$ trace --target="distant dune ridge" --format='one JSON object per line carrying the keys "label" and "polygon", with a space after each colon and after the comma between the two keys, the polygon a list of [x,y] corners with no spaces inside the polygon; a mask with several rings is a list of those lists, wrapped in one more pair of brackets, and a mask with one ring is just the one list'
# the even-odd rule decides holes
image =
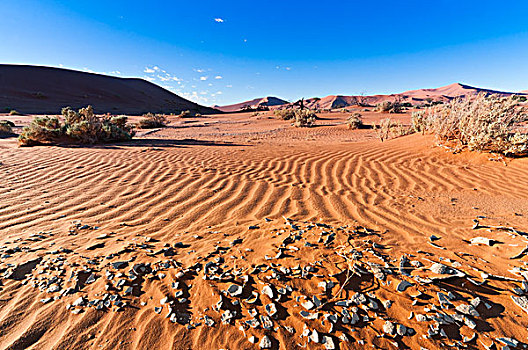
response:
{"label": "distant dune ridge", "polygon": [[235,112],[248,109],[252,109],[255,110],[264,107],[270,107],[283,105],[288,103],[288,101],[275,97],[269,96],[268,97],[258,98],[252,100],[230,105],[220,106],[215,106],[213,107],[225,112]]}
{"label": "distant dune ridge", "polygon": [[22,113],[35,114],[58,114],[63,107],[81,108],[89,104],[93,106],[96,113],[124,114],[139,115],[147,112],[160,113],[178,113],[185,110],[189,110],[194,113],[208,114],[220,112],[212,108],[205,107],[185,99],[159,86],[145,80],[137,78],[123,78],[59,68],[38,66],[0,64],[0,112],[16,110]]}
{"label": "distant dune ridge", "polygon": [[[393,102],[397,100],[401,102],[408,102],[412,104],[420,104],[432,101],[440,101],[445,102],[457,97],[473,96],[481,92],[499,94],[507,96],[515,93],[479,88],[459,83],[454,83],[440,88],[412,90],[401,93],[386,95],[374,95],[366,96],[354,95],[350,96],[336,95],[331,95],[320,98],[309,98],[304,101],[306,107],[314,109],[330,109],[343,108],[356,105],[375,105],[380,102],[387,101]],[[256,106],[258,101],[265,100],[257,98],[253,100],[227,106],[216,107],[222,111],[233,112],[241,110],[243,106]],[[276,108],[284,104],[267,104]],[[516,93],[518,94],[528,94],[528,90]],[[277,101],[284,101],[277,98],[273,98]]]}

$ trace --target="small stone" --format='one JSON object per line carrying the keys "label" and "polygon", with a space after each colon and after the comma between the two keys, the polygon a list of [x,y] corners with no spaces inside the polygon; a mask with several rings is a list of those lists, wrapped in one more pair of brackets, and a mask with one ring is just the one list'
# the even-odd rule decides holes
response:
{"label": "small stone", "polygon": [[232,284],[227,290],[228,293],[233,297],[234,297],[238,296],[242,294],[243,289],[241,286],[234,284]]}
{"label": "small stone", "polygon": [[270,285],[265,285],[262,290],[262,294],[266,295],[271,299],[273,299],[274,295],[274,293]]}
{"label": "small stone", "polygon": [[262,339],[259,344],[259,347],[262,349],[270,349],[272,347],[272,343],[270,338],[266,335],[262,338]]}
{"label": "small stone", "polygon": [[83,297],[79,297],[79,298],[75,300],[72,304],[72,306],[76,306],[74,307],[80,306],[84,306],[85,304],[85,299]]}
{"label": "small stone", "polygon": [[318,332],[314,329],[311,334],[310,337],[311,341],[315,343],[319,343],[320,341],[320,336]]}
{"label": "small stone", "polygon": [[315,305],[314,304],[311,300],[308,300],[306,301],[301,304],[305,309],[309,310],[313,309]]}
{"label": "small stone", "polygon": [[399,324],[398,324],[396,328],[396,333],[401,336],[403,336],[407,334],[407,327],[403,325]]}
{"label": "small stone", "polygon": [[323,336],[322,342],[327,350],[333,350],[336,348],[335,345],[334,341],[333,341],[332,337],[328,336]]}
{"label": "small stone", "polygon": [[408,288],[412,286],[413,285],[409,282],[405,280],[403,280],[398,284],[397,289],[398,292],[403,292]]}
{"label": "small stone", "polygon": [[268,314],[268,315],[272,317],[277,314],[277,309],[275,304],[274,303],[270,303],[265,306],[266,311]]}
{"label": "small stone", "polygon": [[482,237],[477,237],[470,239],[471,244],[480,245],[486,245],[491,246],[496,242],[493,240],[488,238]]}
{"label": "small stone", "polygon": [[386,334],[393,335],[394,335],[396,330],[394,325],[395,324],[389,321],[386,321],[383,326],[383,330]]}
{"label": "small stone", "polygon": [[459,312],[463,314],[468,315],[475,317],[479,317],[480,315],[476,309],[471,305],[467,304],[459,304],[455,309]]}

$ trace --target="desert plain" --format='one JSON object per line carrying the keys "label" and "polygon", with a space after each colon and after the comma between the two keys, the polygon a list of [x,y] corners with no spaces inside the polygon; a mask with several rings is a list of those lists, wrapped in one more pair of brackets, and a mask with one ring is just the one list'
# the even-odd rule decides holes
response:
{"label": "desert plain", "polygon": [[[67,145],[19,148],[15,138],[0,138],[0,349],[354,349],[363,348],[386,349],[514,349],[528,346],[528,258],[523,254],[528,244],[528,158],[499,158],[486,153],[466,152],[456,153],[436,145],[435,136],[415,134],[381,142],[372,129],[348,130],[344,122],[350,113],[321,113],[314,128],[296,128],[267,112],[208,115],[197,118],[169,117],[169,127],[139,132],[132,141],[91,146]],[[362,112],[365,124],[372,125],[387,116],[382,113]],[[15,131],[30,122],[30,116],[2,116],[16,124]],[[390,116],[409,124],[409,112]]]}

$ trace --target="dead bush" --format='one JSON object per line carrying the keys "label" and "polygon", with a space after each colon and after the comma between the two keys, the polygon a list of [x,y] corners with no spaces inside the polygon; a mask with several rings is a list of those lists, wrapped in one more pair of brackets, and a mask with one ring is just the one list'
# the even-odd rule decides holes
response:
{"label": "dead bush", "polygon": [[9,136],[13,134],[12,125],[13,123],[11,122],[2,120],[1,122],[0,120],[0,136]]}
{"label": "dead bush", "polygon": [[528,133],[522,127],[528,120],[528,116],[525,109],[519,105],[519,100],[514,97],[505,97],[497,95],[480,94],[473,98],[455,99],[444,105],[435,106],[430,108],[422,114],[413,116],[413,125],[416,124],[424,130],[433,134],[442,142],[456,142],[460,148],[467,148],[471,150],[492,152],[510,156],[528,155]]}
{"label": "dead bush", "polygon": [[295,110],[295,119],[293,125],[296,127],[312,127],[315,123],[316,118],[317,118],[316,114],[312,111],[305,109],[301,110]]}
{"label": "dead bush", "polygon": [[407,135],[412,133],[413,131],[412,127],[404,125],[401,122],[392,120],[391,118],[386,118],[381,120],[379,125],[375,129],[376,133],[378,137],[382,142],[386,140],[395,138]]}
{"label": "dead bush", "polygon": [[295,111],[292,109],[284,109],[280,110],[276,110],[274,111],[274,115],[279,117],[284,120],[291,120],[295,119]]}
{"label": "dead bush", "polygon": [[376,110],[380,112],[396,113],[400,113],[402,110],[402,105],[398,102],[383,101],[383,102],[377,104],[376,106]]}
{"label": "dead bush", "polygon": [[167,124],[167,119],[164,115],[160,114],[147,113],[147,114],[142,117],[144,118],[140,120],[138,124],[138,127],[144,129],[148,129],[165,127]]}
{"label": "dead bush", "polygon": [[346,123],[348,128],[353,130],[362,128],[364,125],[362,118],[362,115],[359,113],[354,113],[353,115],[348,118]]}

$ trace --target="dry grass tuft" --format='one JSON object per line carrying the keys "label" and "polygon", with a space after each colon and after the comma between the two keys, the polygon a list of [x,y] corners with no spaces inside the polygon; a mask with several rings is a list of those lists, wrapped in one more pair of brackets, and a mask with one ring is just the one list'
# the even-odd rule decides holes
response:
{"label": "dry grass tuft", "polygon": [[503,97],[499,95],[490,95],[480,94],[473,98],[456,99],[444,105],[435,106],[423,111],[413,113],[412,122],[414,130],[422,133],[427,132],[435,135],[442,143],[451,142],[455,143],[459,149],[464,148],[477,151],[484,151],[502,154],[508,156],[518,156],[528,154],[528,134],[523,126],[528,120],[525,108],[519,105],[519,100],[514,97]]}

